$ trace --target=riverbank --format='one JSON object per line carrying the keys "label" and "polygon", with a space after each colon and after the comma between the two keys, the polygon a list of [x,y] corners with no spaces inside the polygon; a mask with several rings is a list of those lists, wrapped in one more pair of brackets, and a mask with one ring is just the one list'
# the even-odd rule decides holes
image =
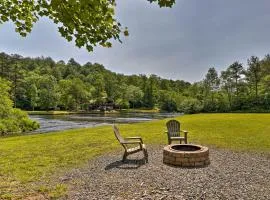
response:
{"label": "riverbank", "polygon": [[[65,193],[68,187],[58,179],[69,170],[85,166],[90,159],[112,152],[119,151],[119,157],[121,157],[122,151],[121,147],[117,142],[110,126],[99,127],[87,128],[36,135],[9,137],[11,138],[0,138],[0,189],[0,199],[24,198],[28,196],[35,196],[39,194],[44,194],[45,196],[57,198]],[[180,116],[175,119],[181,120],[182,128],[189,131],[188,140],[192,143],[196,143],[217,148],[229,149],[233,151],[259,152],[270,153],[270,139],[269,135],[270,129],[269,124],[270,118],[270,114],[198,114]],[[167,142],[165,131],[165,124],[168,119],[167,119],[134,124],[118,125],[123,136],[142,136],[146,144],[157,145],[165,145]]]}
{"label": "riverbank", "polygon": [[25,111],[30,115],[62,115],[79,114],[92,114],[109,113],[118,113],[118,111],[90,111],[92,112],[80,111],[77,112],[73,111]]}
{"label": "riverbank", "polygon": [[109,113],[122,113],[120,112],[127,113],[158,113],[161,111],[158,109],[123,109],[119,110],[103,111],[96,110],[90,111],[25,111],[30,115],[61,115],[78,114],[92,114]]}

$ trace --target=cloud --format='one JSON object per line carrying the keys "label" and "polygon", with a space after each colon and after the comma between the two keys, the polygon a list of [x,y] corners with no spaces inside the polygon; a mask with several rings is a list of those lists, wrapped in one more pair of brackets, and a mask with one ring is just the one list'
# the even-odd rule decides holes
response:
{"label": "cloud", "polygon": [[61,37],[57,31],[57,27],[46,19],[41,20],[34,28],[32,33],[28,37],[23,39],[18,36],[11,24],[7,24],[1,25],[0,34],[0,43],[3,51],[10,53],[18,53],[24,56],[49,56],[57,60],[67,60],[72,57],[81,63],[92,62],[96,62],[103,63],[107,69],[121,73],[130,74],[137,73],[156,74],[163,77],[174,79],[183,79],[189,81],[197,81],[203,78],[209,67],[216,67],[219,71],[224,69],[233,62],[237,60],[245,64],[248,57],[252,55],[256,55],[261,57],[268,53],[270,44],[269,36],[270,32],[270,14],[268,10],[270,3],[268,0],[261,0],[257,1],[251,0],[228,0],[224,1],[208,0],[192,0],[186,1],[182,0],[178,0],[175,6],[171,9],[160,9],[157,5],[148,3],[146,0],[127,0],[123,1],[118,1],[117,13],[117,17],[123,26],[128,26],[131,36],[122,38],[124,44],[114,43],[113,48],[108,49],[97,47],[93,53],[89,53],[84,49],[78,49],[73,43],[69,43]]}

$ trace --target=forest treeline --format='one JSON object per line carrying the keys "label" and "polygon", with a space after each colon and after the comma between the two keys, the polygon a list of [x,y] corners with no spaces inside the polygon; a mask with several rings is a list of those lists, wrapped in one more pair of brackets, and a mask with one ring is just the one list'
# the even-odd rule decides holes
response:
{"label": "forest treeline", "polygon": [[172,80],[164,79],[155,75],[125,75],[112,72],[108,70],[101,64],[89,62],[82,65],[71,58],[66,64],[63,60],[57,62],[48,57],[29,58],[15,54],[9,55],[5,53],[0,53],[0,76],[11,83],[10,96],[14,103],[14,107],[26,110],[66,110],[87,111],[105,105],[110,105],[117,108],[159,108],[166,111],[175,111],[188,113],[207,112],[255,111],[266,112],[270,107],[270,56],[266,55],[261,61],[257,56],[252,56],[248,59],[246,68],[240,62],[235,62],[228,66],[224,66],[224,70],[219,74],[214,67],[209,69],[203,80],[191,84],[191,83],[181,80]]}

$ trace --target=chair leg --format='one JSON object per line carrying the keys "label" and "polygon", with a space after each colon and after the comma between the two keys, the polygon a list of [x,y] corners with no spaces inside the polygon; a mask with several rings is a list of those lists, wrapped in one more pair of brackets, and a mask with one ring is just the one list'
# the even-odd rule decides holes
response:
{"label": "chair leg", "polygon": [[147,164],[148,162],[148,153],[146,149],[143,150],[145,161]]}
{"label": "chair leg", "polygon": [[127,152],[125,150],[122,160],[123,163],[126,159],[127,157]]}

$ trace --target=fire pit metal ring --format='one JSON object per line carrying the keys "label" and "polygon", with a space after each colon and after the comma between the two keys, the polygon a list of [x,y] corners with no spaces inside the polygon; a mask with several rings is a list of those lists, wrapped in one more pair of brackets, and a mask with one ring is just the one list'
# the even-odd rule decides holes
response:
{"label": "fire pit metal ring", "polygon": [[206,147],[198,145],[190,144],[173,144],[171,145],[165,146],[163,152],[163,163],[168,164],[184,167],[202,167],[210,164],[209,155],[209,149]]}

